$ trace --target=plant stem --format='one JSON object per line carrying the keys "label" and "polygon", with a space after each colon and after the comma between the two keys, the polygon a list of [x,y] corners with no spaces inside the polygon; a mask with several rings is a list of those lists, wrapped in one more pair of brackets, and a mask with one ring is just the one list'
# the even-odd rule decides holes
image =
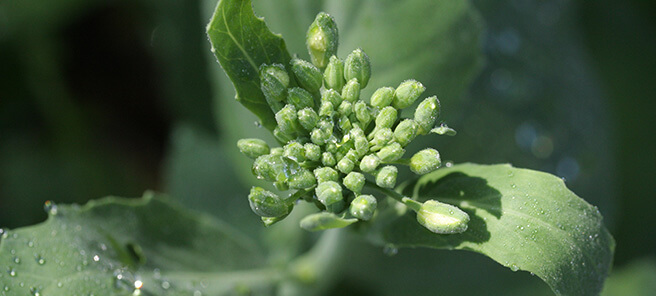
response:
{"label": "plant stem", "polygon": [[376,190],[392,198],[398,202],[404,204],[415,212],[419,211],[422,204],[395,191],[385,188],[383,188],[368,180],[365,180],[365,187]]}

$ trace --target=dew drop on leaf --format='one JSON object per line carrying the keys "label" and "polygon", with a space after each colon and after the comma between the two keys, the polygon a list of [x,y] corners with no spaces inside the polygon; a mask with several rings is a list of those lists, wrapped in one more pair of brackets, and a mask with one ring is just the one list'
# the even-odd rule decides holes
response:
{"label": "dew drop on leaf", "polygon": [[21,263],[21,259],[19,257],[15,257],[14,256],[13,261],[15,264],[19,264]]}
{"label": "dew drop on leaf", "polygon": [[93,257],[93,261],[98,262],[100,259],[101,258],[97,255],[94,255]]}
{"label": "dew drop on leaf", "polygon": [[383,249],[383,253],[388,256],[393,256],[397,254],[398,252],[398,248],[392,244],[386,244]]}
{"label": "dew drop on leaf", "polygon": [[12,268],[10,268],[7,270],[8,274],[12,277],[15,277],[17,275],[16,271]]}
{"label": "dew drop on leaf", "polygon": [[519,269],[519,267],[515,264],[513,263],[509,265],[509,268],[514,272],[518,271]]}
{"label": "dew drop on leaf", "polygon": [[58,206],[53,202],[49,200],[44,203],[44,211],[50,215],[54,216],[58,214]]}
{"label": "dew drop on leaf", "polygon": [[40,290],[34,287],[30,287],[30,293],[35,296],[39,296],[41,295],[39,291]]}
{"label": "dew drop on leaf", "polygon": [[37,255],[35,258],[35,261],[40,265],[44,265],[46,262],[45,257],[44,259],[41,255]]}

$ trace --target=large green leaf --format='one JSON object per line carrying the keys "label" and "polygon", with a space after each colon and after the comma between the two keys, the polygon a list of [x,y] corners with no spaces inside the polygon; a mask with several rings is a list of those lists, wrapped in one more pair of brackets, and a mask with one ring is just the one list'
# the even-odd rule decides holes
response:
{"label": "large green leaf", "polygon": [[446,235],[436,235],[420,226],[412,212],[398,213],[398,219],[383,226],[382,235],[383,240],[398,247],[409,246],[419,246],[444,249],[462,249],[481,253],[512,269],[529,271],[543,279],[557,295],[599,295],[610,269],[614,248],[614,240],[604,226],[599,211],[569,190],[561,179],[546,173],[512,167],[508,165],[491,165],[462,164],[438,170],[419,179],[405,188],[404,193],[419,200],[434,199],[457,205],[470,215],[469,229],[462,234]]}
{"label": "large green leaf", "polygon": [[251,242],[228,227],[204,215],[187,212],[152,194],[147,194],[141,199],[125,199],[112,197],[90,202],[84,206],[59,206],[49,209],[50,215],[47,221],[38,225],[5,232],[0,245],[0,265],[4,269],[0,275],[0,291],[5,295],[68,295],[177,295],[232,295],[239,291],[253,291],[261,293],[271,291],[272,285],[281,275],[274,270],[263,268],[265,261],[261,253]]}
{"label": "large green leaf", "polygon": [[207,28],[207,32],[212,45],[212,50],[221,65],[233,83],[237,92],[237,100],[260,118],[262,125],[271,130],[275,127],[274,115],[267,103],[265,98],[260,89],[259,68],[264,63],[268,64],[277,63],[287,66],[290,60],[290,56],[286,49],[285,43],[281,36],[272,33],[261,18],[255,17],[250,0],[221,0],[217,6],[214,15]]}

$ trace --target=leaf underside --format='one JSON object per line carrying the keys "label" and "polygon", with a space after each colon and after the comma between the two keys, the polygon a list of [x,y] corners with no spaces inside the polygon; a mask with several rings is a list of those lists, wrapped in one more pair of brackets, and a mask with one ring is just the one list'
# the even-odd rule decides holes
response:
{"label": "leaf underside", "polygon": [[207,28],[207,33],[211,43],[213,52],[235,87],[237,94],[236,99],[244,106],[260,118],[262,125],[271,130],[275,127],[275,120],[273,112],[269,106],[260,88],[259,67],[263,64],[270,64],[277,63],[289,67],[290,56],[288,52],[284,41],[281,36],[271,32],[262,19],[254,15],[251,0],[241,1],[220,1]]}
{"label": "leaf underside", "polygon": [[252,243],[221,223],[206,216],[187,212],[152,194],[147,194],[141,199],[127,199],[112,197],[90,202],[84,206],[58,206],[56,215],[52,215],[42,224],[6,232],[0,244],[0,265],[4,269],[0,275],[0,293],[8,295],[78,295],[178,295],[232,295],[241,290],[248,289],[262,293],[272,289],[271,282],[276,278],[259,269],[265,260]]}
{"label": "leaf underside", "polygon": [[433,199],[456,205],[469,214],[471,219],[468,230],[461,234],[445,235],[436,235],[421,227],[416,221],[415,214],[409,211],[397,214],[398,219],[383,226],[382,235],[385,241],[398,247],[413,247],[417,246],[444,249],[458,249],[479,252],[514,270],[524,270],[536,275],[546,282],[557,295],[598,295],[609,272],[612,261],[615,243],[612,237],[602,223],[602,217],[597,208],[589,204],[569,190],[561,179],[550,174],[524,169],[514,168],[508,165],[488,165],[462,164],[440,169],[422,177],[404,187],[403,193],[421,201]]}

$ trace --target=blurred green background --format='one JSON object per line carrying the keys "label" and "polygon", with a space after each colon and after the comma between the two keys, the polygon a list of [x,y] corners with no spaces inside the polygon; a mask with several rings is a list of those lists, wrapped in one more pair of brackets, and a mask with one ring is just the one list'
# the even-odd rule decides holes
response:
{"label": "blurred green background", "polygon": [[[459,132],[456,138],[428,139],[447,159],[455,162],[504,163],[550,172],[564,178],[572,191],[600,208],[617,242],[614,271],[606,291],[608,295],[638,295],[656,290],[656,216],[650,211],[656,209],[656,136],[653,112],[656,108],[656,3],[636,0],[620,2],[602,1],[476,1],[455,13],[427,10],[424,17],[413,16],[413,10],[394,6],[394,2],[255,1],[255,11],[265,16],[273,31],[283,33],[290,51],[306,57],[302,36],[316,13],[323,8],[336,16],[342,37],[340,56],[361,45],[369,55],[383,82],[415,77],[442,99],[444,119]],[[248,177],[249,162],[235,152],[234,139],[262,134],[252,123],[256,120],[232,100],[234,92],[211,55],[204,29],[216,1],[132,0],[5,0],[0,3],[0,227],[16,228],[44,221],[43,203],[47,200],[63,203],[80,203],[107,195],[138,196],[147,189],[161,190],[191,208],[208,211],[254,237],[266,236],[254,215],[249,214],[245,196],[254,178]],[[465,279],[484,270],[489,276],[476,288],[467,288],[472,295],[487,291],[521,295],[523,285],[545,287],[527,275],[514,274],[475,254],[403,249],[398,256],[387,258],[380,249],[355,240],[351,245],[365,260],[379,262],[370,268],[394,269],[416,279],[417,291],[436,285],[457,289],[468,285]],[[333,294],[375,295],[380,291],[365,285],[393,275],[372,278],[372,271],[363,266],[347,269],[351,277],[332,289]],[[429,285],[421,262],[444,262],[449,266],[463,266]],[[380,28],[375,17],[391,10],[400,21],[413,18],[420,24],[388,25],[397,29]],[[418,54],[427,68],[416,74],[412,70],[422,68],[400,57]],[[434,36],[457,40],[429,39],[422,32],[432,32]],[[409,1],[409,5],[421,6],[420,1]]]}

